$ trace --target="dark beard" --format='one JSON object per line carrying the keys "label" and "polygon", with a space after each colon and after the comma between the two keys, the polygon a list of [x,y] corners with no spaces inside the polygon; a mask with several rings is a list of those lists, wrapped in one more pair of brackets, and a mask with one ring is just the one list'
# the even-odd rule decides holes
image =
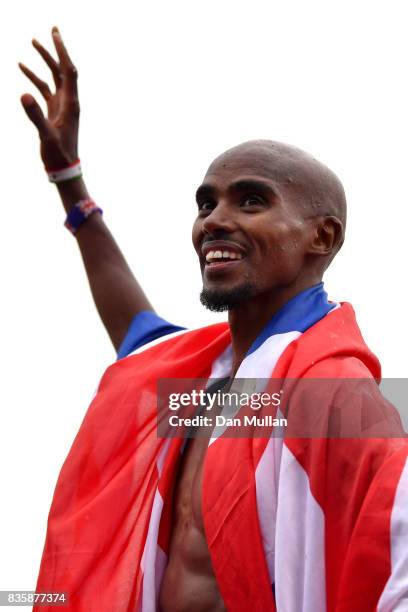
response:
{"label": "dark beard", "polygon": [[220,289],[221,290],[210,290],[203,288],[200,295],[200,301],[208,310],[215,312],[220,312],[234,309],[250,299],[254,294],[253,290],[254,288],[251,283],[247,283],[228,291]]}

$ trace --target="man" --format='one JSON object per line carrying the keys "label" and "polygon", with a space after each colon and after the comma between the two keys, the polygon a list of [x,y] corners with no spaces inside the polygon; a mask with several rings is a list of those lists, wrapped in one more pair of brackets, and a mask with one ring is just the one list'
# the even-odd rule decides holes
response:
{"label": "man", "polygon": [[[156,382],[160,378],[221,379],[231,384],[236,378],[290,379],[379,379],[379,363],[362,340],[350,305],[329,303],[320,279],[344,241],[346,202],[341,183],[331,171],[307,154],[289,145],[267,141],[250,141],[225,152],[211,164],[197,193],[198,215],[193,228],[193,244],[199,258],[203,280],[202,303],[212,310],[228,310],[228,323],[188,332],[158,317],[128,267],[82,180],[77,153],[79,110],[75,70],[56,27],[52,33],[59,61],[35,40],[33,44],[52,71],[57,93],[21,63],[22,72],[35,84],[47,102],[48,119],[32,96],[25,94],[21,103],[40,134],[42,159],[50,177],[56,184],[68,215],[67,225],[76,235],[97,308],[120,358],[105,374],[59,478],[51,511],[38,588],[69,592],[71,610],[162,610],[166,612],[189,610],[274,610],[318,612],[322,610],[403,610],[408,598],[407,554],[400,542],[400,532],[407,529],[403,508],[407,498],[406,443],[395,415],[372,383],[368,394],[357,392],[362,425],[354,426],[355,405],[345,405],[343,387],[335,386],[321,405],[304,407],[297,387],[292,394],[291,415],[313,425],[314,440],[288,435],[284,440],[264,435],[232,439],[212,429],[207,436],[193,438],[184,445],[179,439],[165,440],[156,438]],[[349,439],[334,439],[346,423]],[[359,438],[362,429],[371,434],[368,439]]]}

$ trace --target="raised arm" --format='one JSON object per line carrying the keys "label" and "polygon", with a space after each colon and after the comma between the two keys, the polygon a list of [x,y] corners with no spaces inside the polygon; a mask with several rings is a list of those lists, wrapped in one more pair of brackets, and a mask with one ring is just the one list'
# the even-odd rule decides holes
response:
{"label": "raised arm", "polygon": [[[119,348],[133,318],[139,311],[154,310],[134,276],[112,235],[103,220],[100,214],[95,213],[90,215],[77,231],[76,236],[97,310],[116,350]],[[46,169],[58,170],[68,167],[78,159],[78,135],[80,110],[77,87],[77,71],[70,58],[57,28],[53,27],[52,36],[58,58],[58,62],[36,39],[31,42],[51,70],[56,91],[52,93],[47,83],[43,81],[27,67],[20,63],[20,69],[37,88],[47,103],[47,118],[36,101],[30,94],[25,94],[20,98],[26,114],[38,130],[40,141],[40,149],[41,157]],[[67,214],[79,201],[89,198],[88,191],[82,177],[58,183],[57,188]]]}

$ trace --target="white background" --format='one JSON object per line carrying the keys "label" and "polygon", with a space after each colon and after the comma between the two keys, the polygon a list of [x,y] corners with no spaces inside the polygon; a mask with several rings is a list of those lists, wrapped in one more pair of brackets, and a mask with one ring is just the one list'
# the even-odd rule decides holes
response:
{"label": "white background", "polygon": [[39,157],[37,135],[20,107],[19,94],[34,89],[17,69],[18,59],[47,77],[47,71],[29,42],[33,36],[49,46],[51,26],[57,23],[78,68],[82,113],[80,152],[90,192],[104,209],[105,218],[159,314],[176,323],[197,327],[225,317],[204,311],[197,298],[201,287],[199,268],[189,237],[195,213],[194,193],[211,159],[227,148],[251,138],[271,138],[303,147],[332,168],[344,182],[349,204],[347,242],[327,274],[326,286],[332,299],[352,301],[366,340],[382,361],[385,377],[407,376],[406,292],[408,123],[407,110],[408,46],[403,2],[257,1],[164,1],[67,2],[15,0],[1,20],[1,245],[1,452],[0,589],[34,589],[45,533],[46,519],[56,478],[104,367],[116,357],[92,304],[75,241],[62,226],[64,215],[54,187],[47,182]]}

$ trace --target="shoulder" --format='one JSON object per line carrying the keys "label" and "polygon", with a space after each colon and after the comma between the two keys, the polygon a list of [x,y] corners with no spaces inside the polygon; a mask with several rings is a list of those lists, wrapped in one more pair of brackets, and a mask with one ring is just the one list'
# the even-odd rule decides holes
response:
{"label": "shoulder", "polygon": [[367,378],[374,379],[373,374],[367,364],[358,357],[351,355],[336,355],[328,356],[310,365],[304,375],[308,378],[331,378],[335,379],[360,378]]}
{"label": "shoulder", "polygon": [[379,380],[381,376],[381,367],[378,359],[366,344],[356,320],[352,305],[342,302],[341,307],[334,309],[312,326],[298,338],[290,344],[278,363],[279,376],[286,376],[296,378],[305,376],[326,377],[362,377],[369,376]]}

